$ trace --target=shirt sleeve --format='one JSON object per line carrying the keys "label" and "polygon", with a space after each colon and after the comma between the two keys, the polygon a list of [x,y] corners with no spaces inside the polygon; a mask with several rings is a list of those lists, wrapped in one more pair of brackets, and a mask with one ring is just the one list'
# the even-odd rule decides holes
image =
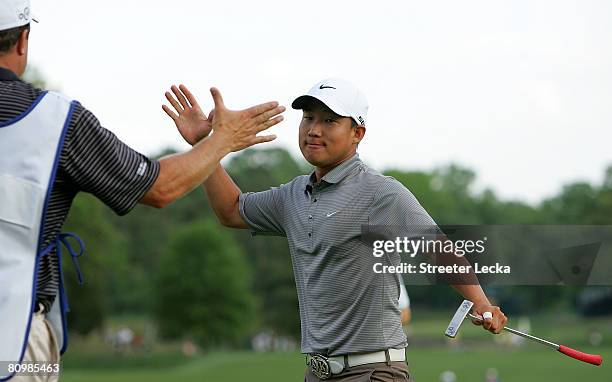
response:
{"label": "shirt sleeve", "polygon": [[253,235],[287,236],[283,227],[283,221],[282,217],[283,209],[283,191],[282,187],[274,187],[267,191],[242,193],[239,198],[239,210],[241,216],[251,229]]}
{"label": "shirt sleeve", "polygon": [[132,209],[150,188],[159,175],[159,162],[150,159],[131,148],[121,141],[111,132],[101,126],[97,118],[88,110],[77,104],[75,108],[62,151],[60,166],[79,191],[89,192],[94,195],[119,215],[124,215]]}
{"label": "shirt sleeve", "polygon": [[398,181],[392,177],[387,177],[375,195],[369,217],[369,224],[379,226],[407,227],[416,226],[426,226],[435,227],[436,223],[421,205],[413,194],[403,185]]}

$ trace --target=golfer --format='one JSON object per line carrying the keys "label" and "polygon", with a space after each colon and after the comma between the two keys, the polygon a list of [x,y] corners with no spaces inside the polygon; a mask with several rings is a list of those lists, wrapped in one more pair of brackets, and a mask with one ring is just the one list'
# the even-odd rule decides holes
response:
{"label": "golfer", "polygon": [[[308,93],[295,99],[291,107],[304,111],[298,137],[300,150],[307,161],[315,167],[311,174],[300,176],[287,183],[263,192],[242,193],[220,164],[204,183],[206,194],[220,222],[227,227],[249,229],[256,235],[274,235],[287,237],[297,288],[301,322],[301,351],[307,355],[306,381],[330,380],[337,381],[409,381],[409,374],[405,354],[406,338],[402,328],[398,303],[400,282],[396,274],[376,274],[372,268],[372,249],[360,240],[362,226],[390,226],[435,225],[434,221],[409,191],[394,178],[382,175],[367,166],[360,160],[357,149],[366,132],[368,104],[364,95],[350,82],[331,78],[315,84]],[[500,332],[507,319],[497,306],[492,306],[479,285],[455,285],[456,289],[467,299],[475,302],[475,313],[485,316],[484,328],[496,333]],[[181,131],[196,129],[194,125],[176,124]],[[392,260],[399,265],[399,255]]]}
{"label": "golfer", "polygon": [[[27,63],[31,16],[29,0],[3,0],[0,4],[0,241],[0,363],[0,381],[15,375],[16,365],[25,362],[48,363],[56,365],[67,346],[66,301],[61,272],[61,248],[63,244],[73,257],[77,257],[83,250],[72,246],[79,242],[60,232],[74,198],[78,192],[90,192],[119,215],[125,215],[138,203],[161,208],[200,185],[227,153],[272,140],[273,136],[256,137],[256,134],[279,122],[283,117],[272,118],[282,110],[276,103],[267,103],[242,111],[227,111],[218,90],[212,89],[216,112],[215,121],[211,124],[205,118],[198,121],[208,127],[197,131],[199,142],[190,151],[166,157],[158,161],[149,159],[128,147],[102,126],[93,114],[77,102],[57,93],[42,90],[20,80]],[[190,113],[183,110],[182,121],[200,117],[199,107],[195,99],[189,98]],[[52,366],[51,371],[30,378],[34,380],[57,380],[56,366]],[[207,137],[212,128],[214,135]]]}

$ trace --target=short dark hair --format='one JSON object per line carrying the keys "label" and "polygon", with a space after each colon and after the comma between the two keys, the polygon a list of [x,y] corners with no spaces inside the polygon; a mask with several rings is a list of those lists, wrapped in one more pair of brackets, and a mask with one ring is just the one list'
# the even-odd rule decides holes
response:
{"label": "short dark hair", "polygon": [[22,26],[0,31],[0,54],[7,53],[17,42],[22,32],[29,29],[31,25],[27,24]]}

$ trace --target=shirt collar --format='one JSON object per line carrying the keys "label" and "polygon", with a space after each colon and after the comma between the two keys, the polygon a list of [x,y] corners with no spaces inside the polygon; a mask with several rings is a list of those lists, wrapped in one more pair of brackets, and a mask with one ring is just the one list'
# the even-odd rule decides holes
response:
{"label": "shirt collar", "polygon": [[[321,180],[329,184],[333,184],[338,183],[344,179],[353,172],[354,169],[362,165],[362,161],[360,159],[357,153],[354,156],[338,165],[322,177]],[[313,186],[316,181],[316,175],[314,171],[309,175],[309,181],[306,187],[306,191],[309,192],[312,190]]]}
{"label": "shirt collar", "polygon": [[20,80],[18,76],[15,73],[8,69],[1,67],[0,68],[0,81],[18,81]]}

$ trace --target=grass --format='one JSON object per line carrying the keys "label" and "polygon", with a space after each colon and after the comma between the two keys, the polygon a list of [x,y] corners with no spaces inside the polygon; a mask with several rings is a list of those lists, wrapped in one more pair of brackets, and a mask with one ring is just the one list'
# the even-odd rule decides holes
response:
{"label": "grass", "polygon": [[[519,348],[512,348],[494,343],[492,335],[470,325],[462,329],[462,340],[451,345],[442,334],[448,322],[447,315],[430,314],[415,317],[411,326],[412,338],[408,351],[408,362],[414,380],[418,382],[438,382],[443,371],[452,370],[457,376],[457,382],[482,382],[488,368],[497,368],[502,382],[519,382],[541,381],[567,382],[572,381],[607,382],[612,381],[612,323],[610,317],[587,321],[573,316],[539,316],[532,320],[532,332],[587,352],[602,354],[605,364],[599,367],[576,361],[544,346],[528,343]],[[78,339],[71,344],[71,348],[63,361],[62,381],[72,382],[121,381],[251,381],[302,381],[305,368],[303,355],[296,353],[279,353],[227,352],[222,351],[198,355],[192,358],[182,356],[177,345],[158,345],[148,353],[114,354],[99,341]],[[595,328],[603,334],[603,340],[600,346],[594,347],[588,344],[589,333]]]}
{"label": "grass", "polygon": [[[515,351],[479,350],[451,351],[444,349],[410,349],[408,354],[410,370],[415,381],[432,382],[439,381],[440,374],[448,369],[456,373],[458,381],[474,382],[483,381],[486,370],[493,367],[498,370],[502,381],[507,382],[552,381],[559,382],[572,381],[609,382],[612,378],[612,372],[608,364],[597,367],[572,360],[556,352],[532,347]],[[303,381],[304,358],[301,354],[289,353],[273,353],[261,354],[249,352],[237,352],[235,353],[216,353],[196,358],[178,365],[166,368],[148,367],[129,369],[120,368],[115,370],[111,367],[105,370],[95,369],[64,369],[62,380],[67,382],[128,381],[147,381],[151,382],[172,380],[184,382],[195,381]],[[602,352],[605,359],[610,360],[612,356],[612,348],[602,349],[587,349]]]}
{"label": "grass", "polygon": [[184,362],[177,366],[162,369],[152,368],[124,369],[114,370],[110,368],[106,370],[65,369],[61,381],[87,382],[108,381],[131,381],[135,382],[144,381],[154,382],[159,381],[179,381],[183,382],[192,381],[284,381],[301,380],[304,368],[304,359],[300,354],[290,353],[280,353],[260,354],[249,352],[237,352],[233,353],[216,353],[195,358],[188,362]]}

